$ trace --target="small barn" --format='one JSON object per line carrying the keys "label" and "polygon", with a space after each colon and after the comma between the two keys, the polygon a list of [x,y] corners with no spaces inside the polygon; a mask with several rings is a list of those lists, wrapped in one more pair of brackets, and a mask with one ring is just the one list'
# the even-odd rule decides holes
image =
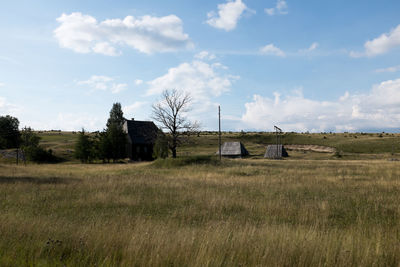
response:
{"label": "small barn", "polygon": [[127,134],[127,155],[131,160],[140,161],[145,160],[143,161],[153,160],[153,147],[156,141],[157,136],[160,131],[156,125],[151,121],[138,121],[133,119],[131,120],[127,120],[124,122],[123,129]]}
{"label": "small barn", "polygon": [[275,145],[268,145],[265,153],[264,158],[277,159],[284,157],[288,157],[289,156],[286,150],[283,145],[279,144],[278,145],[274,144]]}
{"label": "small barn", "polygon": [[[225,157],[236,158],[240,158],[249,155],[249,153],[241,142],[224,142],[224,143],[221,147],[221,155]],[[216,152],[219,153],[219,152],[220,151]]]}

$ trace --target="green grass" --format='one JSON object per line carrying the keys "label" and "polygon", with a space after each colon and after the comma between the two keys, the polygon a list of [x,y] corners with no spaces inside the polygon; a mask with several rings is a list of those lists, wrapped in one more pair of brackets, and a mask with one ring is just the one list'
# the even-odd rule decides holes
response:
{"label": "green grass", "polygon": [[[315,134],[285,133],[282,138],[283,144],[298,145],[313,145],[326,146],[334,148],[342,153],[344,159],[371,159],[394,158],[400,158],[400,135],[396,134],[374,133],[376,134],[356,133],[321,133]],[[70,132],[39,132],[39,136],[42,138],[41,145],[48,149],[52,149],[55,155],[67,161],[76,162],[73,157],[74,145],[77,139],[77,134]],[[180,148],[178,148],[178,155],[182,156],[215,155],[218,149],[218,136],[216,132],[202,132],[200,136],[194,135],[186,137]],[[222,142],[229,141],[241,141],[246,147],[253,158],[263,158],[267,144],[274,144],[276,141],[275,135],[271,133],[231,133],[225,132],[222,136]],[[334,155],[331,153],[317,153],[309,152],[305,153],[291,152],[289,150],[289,154],[299,159],[330,159]]]}
{"label": "green grass", "polygon": [[93,165],[73,164],[13,166],[4,164],[0,166],[0,265],[7,266],[176,266],[320,266],[398,266],[400,262],[400,165],[396,162],[379,161],[309,160],[290,159],[282,161],[256,159],[216,161],[214,157],[201,156],[159,161],[151,163]]}

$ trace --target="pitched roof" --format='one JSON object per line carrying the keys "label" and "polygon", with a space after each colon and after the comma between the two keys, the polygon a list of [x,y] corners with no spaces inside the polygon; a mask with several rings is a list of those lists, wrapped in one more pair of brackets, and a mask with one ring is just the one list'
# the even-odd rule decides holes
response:
{"label": "pitched roof", "polygon": [[276,145],[268,145],[264,156],[265,158],[269,158],[274,159],[284,157],[288,157],[288,154],[286,150],[283,145],[278,145],[274,144]]}
{"label": "pitched roof", "polygon": [[155,124],[151,121],[142,121],[130,120],[126,120],[123,126],[124,131],[128,134],[128,139],[131,143],[138,144],[154,144],[157,138],[157,137],[159,130]]}
{"label": "pitched roof", "polygon": [[224,156],[230,156],[239,157],[249,155],[249,153],[241,142],[224,142],[224,143],[221,147],[221,155]]}

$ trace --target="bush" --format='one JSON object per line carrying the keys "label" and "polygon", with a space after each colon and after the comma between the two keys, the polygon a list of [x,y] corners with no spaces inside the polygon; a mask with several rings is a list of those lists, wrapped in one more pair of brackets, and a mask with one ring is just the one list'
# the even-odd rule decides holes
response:
{"label": "bush", "polygon": [[342,154],[341,151],[337,150],[334,155],[334,157],[338,158],[342,158]]}
{"label": "bush", "polygon": [[24,151],[26,159],[37,163],[53,163],[58,162],[61,160],[60,159],[53,155],[52,150],[46,150],[39,146],[28,146],[30,147],[25,147]]}
{"label": "bush", "polygon": [[165,134],[161,132],[160,132],[157,137],[156,141],[153,148],[153,158],[157,159],[162,158],[160,159],[164,159],[168,157],[168,140]]}
{"label": "bush", "polygon": [[86,135],[84,129],[82,129],[82,130],[79,134],[78,139],[75,145],[75,152],[74,156],[78,159],[83,163],[91,162],[94,156],[93,153],[93,143],[90,139],[88,135]]}
{"label": "bush", "polygon": [[46,150],[39,146],[40,138],[30,127],[24,127],[21,132],[21,149],[23,150],[26,160],[31,161],[38,163],[51,163],[58,162],[61,160],[52,154],[52,150]]}

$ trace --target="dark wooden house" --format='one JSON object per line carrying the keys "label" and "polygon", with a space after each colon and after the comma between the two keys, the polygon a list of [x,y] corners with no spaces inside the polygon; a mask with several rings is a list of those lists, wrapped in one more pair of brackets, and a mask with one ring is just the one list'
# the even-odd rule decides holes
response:
{"label": "dark wooden house", "polygon": [[127,135],[128,142],[127,143],[127,155],[131,160],[140,161],[144,160],[145,161],[153,160],[153,147],[160,131],[156,125],[151,121],[138,121],[131,119],[133,120],[126,120],[124,123],[123,128]]}

